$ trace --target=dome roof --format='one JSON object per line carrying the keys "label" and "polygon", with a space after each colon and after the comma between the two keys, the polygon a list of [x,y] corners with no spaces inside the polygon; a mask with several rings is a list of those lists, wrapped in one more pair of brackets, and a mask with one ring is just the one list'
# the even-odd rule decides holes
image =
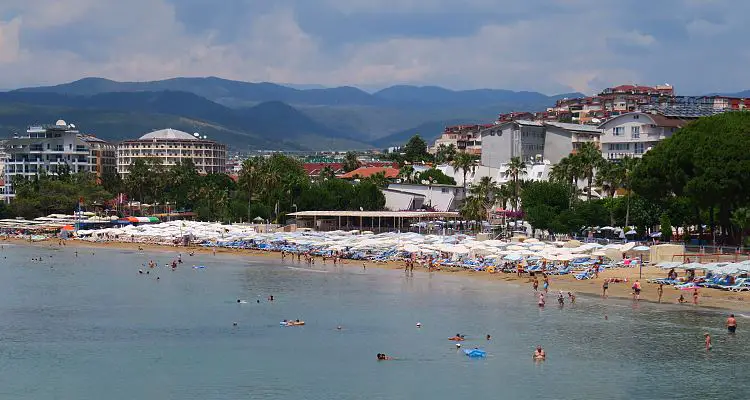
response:
{"label": "dome roof", "polygon": [[157,130],[146,134],[140,137],[139,140],[169,139],[170,140],[198,140],[200,139],[188,133],[178,130],[167,128],[168,129]]}

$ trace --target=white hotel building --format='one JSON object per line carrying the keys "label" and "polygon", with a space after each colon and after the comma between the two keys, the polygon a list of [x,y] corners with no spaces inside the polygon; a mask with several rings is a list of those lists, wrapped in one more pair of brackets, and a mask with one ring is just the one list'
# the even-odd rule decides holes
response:
{"label": "white hotel building", "polygon": [[669,137],[680,128],[689,123],[691,119],[668,117],[658,114],[638,112],[632,112],[617,116],[603,123],[599,127],[602,131],[600,139],[602,155],[605,159],[621,159],[625,157],[639,158],[660,141]]}
{"label": "white hotel building", "polygon": [[24,134],[15,134],[4,142],[4,171],[3,175],[5,184],[3,196],[6,202],[11,200],[15,195],[12,183],[16,176],[31,178],[43,173],[55,174],[59,167],[65,166],[69,168],[70,173],[99,173],[97,166],[102,164],[103,154],[97,151],[92,151],[92,141],[105,142],[90,136],[82,135],[73,124],[67,124],[64,120],[59,120],[53,125],[42,125],[30,126]]}
{"label": "white hotel building", "polygon": [[117,171],[122,176],[126,176],[129,172],[130,165],[137,159],[143,159],[160,158],[165,168],[169,168],[184,160],[192,159],[198,172],[202,174],[219,173],[225,173],[227,166],[226,145],[202,137],[197,133],[192,135],[182,131],[171,129],[162,129],[143,135],[139,139],[123,141],[117,146]]}

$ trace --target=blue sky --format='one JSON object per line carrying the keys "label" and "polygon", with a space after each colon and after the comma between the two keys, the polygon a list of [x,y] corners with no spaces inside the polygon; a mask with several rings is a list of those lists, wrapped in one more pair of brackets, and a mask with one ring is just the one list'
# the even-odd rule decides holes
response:
{"label": "blue sky", "polygon": [[664,0],[645,2],[634,0],[461,0],[3,0],[0,4],[0,88],[68,82],[89,75],[121,80],[150,80],[181,76],[218,76],[231,79],[374,88],[397,84],[438,85],[454,89],[491,88],[539,91],[550,94],[575,90],[590,93],[619,83],[673,84],[681,95],[750,90],[750,46],[745,45],[750,2],[730,0]]}

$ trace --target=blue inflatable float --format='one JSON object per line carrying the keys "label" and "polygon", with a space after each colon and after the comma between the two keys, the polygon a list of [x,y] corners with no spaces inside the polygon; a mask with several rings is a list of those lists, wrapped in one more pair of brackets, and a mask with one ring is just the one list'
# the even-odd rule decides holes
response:
{"label": "blue inflatable float", "polygon": [[476,348],[475,349],[467,350],[469,349],[464,350],[464,352],[468,357],[477,358],[481,358],[486,356],[486,352],[483,350]]}

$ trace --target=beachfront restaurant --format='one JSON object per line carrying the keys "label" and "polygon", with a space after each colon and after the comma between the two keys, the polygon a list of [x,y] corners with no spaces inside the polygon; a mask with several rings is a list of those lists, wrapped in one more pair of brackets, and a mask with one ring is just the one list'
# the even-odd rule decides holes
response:
{"label": "beachfront restaurant", "polygon": [[442,233],[451,226],[457,226],[461,218],[458,212],[403,211],[299,211],[288,215],[296,219],[297,228],[309,228],[319,231],[350,230],[370,231],[376,233],[396,231],[404,232],[408,231]]}

